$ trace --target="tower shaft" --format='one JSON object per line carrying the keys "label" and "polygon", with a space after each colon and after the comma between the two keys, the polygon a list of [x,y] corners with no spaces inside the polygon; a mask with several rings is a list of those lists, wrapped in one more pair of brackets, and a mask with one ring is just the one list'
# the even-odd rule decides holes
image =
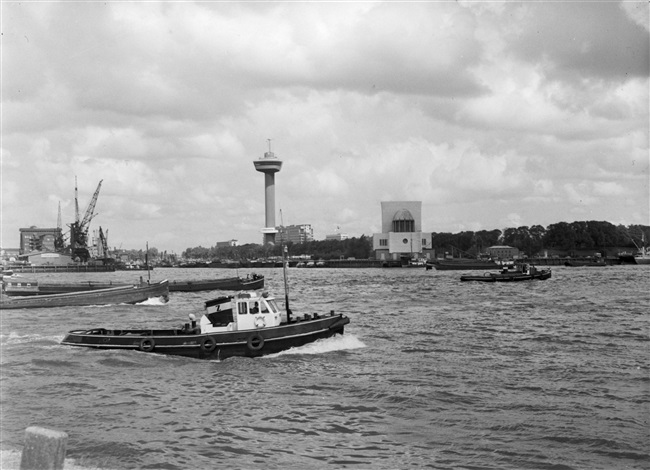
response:
{"label": "tower shaft", "polygon": [[264,154],[264,157],[254,162],[255,170],[265,174],[265,227],[261,230],[263,234],[263,240],[264,244],[271,243],[275,243],[275,237],[277,230],[275,227],[275,173],[279,172],[282,166],[282,161],[278,160],[270,150]]}

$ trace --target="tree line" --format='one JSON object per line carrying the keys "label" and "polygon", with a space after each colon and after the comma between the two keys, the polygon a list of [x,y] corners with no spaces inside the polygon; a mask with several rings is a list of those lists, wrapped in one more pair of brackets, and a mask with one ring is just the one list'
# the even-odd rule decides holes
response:
{"label": "tree line", "polygon": [[[439,232],[432,232],[432,247],[438,255],[445,253],[468,256],[475,256],[485,252],[490,246],[505,245],[518,248],[522,253],[532,257],[543,254],[544,250],[551,250],[568,255],[590,250],[606,255],[608,251],[623,249],[635,252],[646,240],[650,240],[650,226],[640,225],[616,225],[603,221],[577,221],[572,223],[560,222],[544,227],[540,225],[524,226],[513,228],[475,231],[465,231],[457,233]],[[367,259],[373,257],[372,237],[364,235],[344,240],[312,241],[300,244],[286,242],[289,256],[305,256],[315,259],[335,259],[346,258]],[[209,248],[201,247],[187,248],[182,254],[182,258],[188,259],[241,261],[277,257],[282,257],[282,247],[278,245],[245,244],[240,246],[218,247],[214,246]]]}
{"label": "tree line", "polygon": [[[372,257],[372,237],[363,236],[340,240],[334,240],[312,241],[301,243],[286,242],[287,252],[290,257],[306,257],[316,259],[335,259],[346,258],[367,259]],[[203,247],[188,248],[182,253],[182,257],[186,259],[223,260],[244,261],[257,259],[282,258],[282,247],[279,243],[275,245],[245,244],[240,246],[216,247],[207,248]]]}
{"label": "tree line", "polygon": [[521,252],[529,256],[541,255],[546,250],[550,250],[568,255],[578,252],[591,250],[605,255],[609,250],[628,249],[634,251],[650,238],[650,226],[638,225],[623,226],[601,221],[577,221],[572,223],[562,222],[556,223],[545,227],[538,225],[487,231],[451,233],[433,233],[432,238],[433,249],[451,251],[455,248],[471,255],[485,252],[488,247],[496,245],[505,245],[518,248]]}

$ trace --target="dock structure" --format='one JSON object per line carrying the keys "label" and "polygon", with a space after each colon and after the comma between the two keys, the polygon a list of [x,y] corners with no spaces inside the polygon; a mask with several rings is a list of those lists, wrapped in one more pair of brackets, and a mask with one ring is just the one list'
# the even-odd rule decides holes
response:
{"label": "dock structure", "polygon": [[26,428],[25,435],[25,444],[22,453],[20,466],[20,470],[59,470],[63,469],[64,465],[68,435],[64,432],[34,426]]}

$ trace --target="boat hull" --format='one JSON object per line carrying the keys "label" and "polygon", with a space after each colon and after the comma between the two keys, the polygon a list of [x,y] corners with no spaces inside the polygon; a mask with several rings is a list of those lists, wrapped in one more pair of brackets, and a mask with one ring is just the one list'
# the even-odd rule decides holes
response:
{"label": "boat hull", "polygon": [[604,261],[567,261],[563,264],[568,267],[606,267],[607,263]]}
{"label": "boat hull", "polygon": [[103,282],[93,282],[93,281],[74,283],[45,283],[34,281],[14,280],[4,281],[4,293],[9,296],[47,295],[59,294],[107,289],[117,287],[129,287],[134,284]]}
{"label": "boat hull", "polygon": [[253,330],[219,332],[206,334],[194,333],[180,329],[156,330],[115,330],[99,329],[70,331],[60,344],[72,346],[100,349],[115,349],[130,350],[203,359],[221,360],[231,357],[256,357],[280,352],[294,347],[298,347],[325,338],[344,333],[344,326],[350,322],[347,316],[333,313],[325,316],[309,315],[280,326]]}
{"label": "boat hull", "polygon": [[466,261],[434,261],[427,265],[433,267],[437,270],[470,270],[493,269],[497,269],[501,266],[495,262],[489,261],[475,261],[470,260]]}
{"label": "boat hull", "polygon": [[7,309],[36,308],[71,306],[105,305],[112,304],[133,304],[145,301],[150,298],[161,297],[168,300],[168,280],[150,285],[146,284],[136,286],[116,287],[105,289],[60,294],[5,298],[0,301],[0,310]]}
{"label": "boat hull", "polygon": [[264,288],[264,277],[260,276],[255,279],[244,279],[237,277],[222,279],[187,281],[170,281],[169,286],[169,291],[176,292],[191,292],[200,291],[223,290],[231,290],[235,291],[246,290],[256,290]]}
{"label": "boat hull", "polygon": [[473,275],[461,276],[461,281],[493,282],[515,282],[535,280],[545,280],[551,278],[551,271],[541,271],[534,274],[516,273],[501,274],[491,273],[486,273],[485,275],[479,276]]}

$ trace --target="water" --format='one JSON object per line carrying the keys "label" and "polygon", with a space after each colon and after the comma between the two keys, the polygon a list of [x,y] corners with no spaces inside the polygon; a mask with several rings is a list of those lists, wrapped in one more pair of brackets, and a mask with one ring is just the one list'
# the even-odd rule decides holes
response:
{"label": "water", "polygon": [[[291,306],[295,313],[343,311],[352,319],[344,335],[271,357],[203,361],[127,351],[97,351],[58,345],[66,331],[80,328],[165,326],[185,323],[188,313],[201,313],[202,303],[218,293],[172,293],[168,304],[131,305],[2,311],[2,406],[1,443],[3,454],[21,449],[25,427],[36,425],[68,432],[68,462],[86,468],[116,469],[289,468],[639,469],[650,468],[649,435],[650,401],[649,353],[650,269],[646,265],[602,268],[554,268],[552,280],[517,283],[460,283],[460,272],[441,272],[416,269],[290,269]],[[208,269],[159,269],[152,272],[152,280],[232,276],[235,271]],[[283,299],[282,269],[257,269],[267,277],[266,289]],[[65,274],[65,279],[137,280],[138,273]],[[58,275],[44,274],[34,277],[51,279]]]}

